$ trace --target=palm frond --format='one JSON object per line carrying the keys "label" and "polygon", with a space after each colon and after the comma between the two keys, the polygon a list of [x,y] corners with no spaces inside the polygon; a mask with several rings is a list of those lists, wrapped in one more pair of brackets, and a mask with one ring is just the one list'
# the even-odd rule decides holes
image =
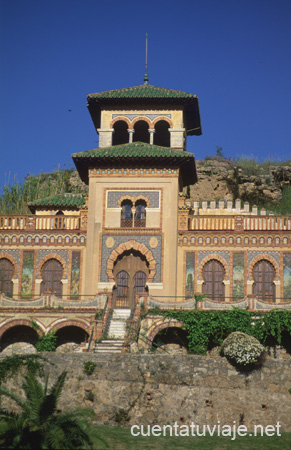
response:
{"label": "palm frond", "polygon": [[49,391],[49,395],[48,393],[43,400],[42,407],[41,405],[40,412],[41,419],[44,420],[56,411],[57,403],[64,385],[65,379],[67,372],[63,371]]}
{"label": "palm frond", "polygon": [[4,387],[0,387],[0,396],[2,395],[9,398],[13,400],[23,409],[25,409],[25,403],[18,395],[13,392],[10,391]]}
{"label": "palm frond", "polygon": [[43,387],[36,377],[32,372],[28,372],[24,377],[24,381],[22,387],[26,396],[27,400],[26,404],[28,407],[26,410],[29,414],[32,420],[37,420],[39,416],[39,411],[42,405],[44,397],[44,392]]}

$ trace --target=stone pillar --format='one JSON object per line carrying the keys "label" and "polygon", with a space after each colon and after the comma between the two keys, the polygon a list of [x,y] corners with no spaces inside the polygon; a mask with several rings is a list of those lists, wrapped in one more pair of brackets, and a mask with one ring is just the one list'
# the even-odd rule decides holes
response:
{"label": "stone pillar", "polygon": [[63,286],[62,293],[62,299],[66,298],[68,295],[68,280],[66,279],[62,279],[61,281]]}
{"label": "stone pillar", "polygon": [[99,128],[97,131],[99,135],[99,147],[107,147],[112,146],[112,138],[114,130],[113,128],[109,129],[104,129]]}
{"label": "stone pillar", "polygon": [[275,287],[275,295],[276,299],[275,300],[276,304],[281,303],[282,301],[282,299],[280,299],[281,289],[281,285],[280,280],[276,280],[278,281],[274,281]]}
{"label": "stone pillar", "polygon": [[135,131],[134,129],[128,129],[129,137],[129,143],[132,143],[133,141],[133,135]]}
{"label": "stone pillar", "polygon": [[228,280],[224,280],[223,283],[225,286],[225,302],[230,302],[230,281]]}
{"label": "stone pillar", "polygon": [[202,293],[202,289],[204,281],[202,280],[197,280],[197,293]]}
{"label": "stone pillar", "polygon": [[35,296],[40,296],[40,291],[42,279],[36,279],[35,282]]}
{"label": "stone pillar", "polygon": [[252,280],[247,280],[247,295],[252,295],[253,287],[253,285],[254,281]]}
{"label": "stone pillar", "polygon": [[153,145],[154,141],[154,137],[155,129],[150,129],[148,130],[150,134],[150,145]]}
{"label": "stone pillar", "polygon": [[170,146],[172,147],[184,149],[184,138],[185,128],[169,128],[170,136]]}
{"label": "stone pillar", "polygon": [[13,298],[17,298],[18,294],[19,280],[17,279],[12,279],[13,287],[12,296]]}

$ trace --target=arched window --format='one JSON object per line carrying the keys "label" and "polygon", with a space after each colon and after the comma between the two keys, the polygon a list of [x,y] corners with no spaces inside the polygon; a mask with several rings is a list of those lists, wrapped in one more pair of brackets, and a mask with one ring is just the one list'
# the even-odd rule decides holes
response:
{"label": "arched window", "polygon": [[12,279],[14,272],[14,267],[12,263],[7,258],[4,258],[0,259],[0,292],[3,292],[6,296],[11,297],[12,297],[13,291],[13,284]]}
{"label": "arched window", "polygon": [[204,265],[203,270],[203,278],[204,282],[203,287],[203,294],[210,298],[214,300],[221,301],[225,301],[225,287],[223,282],[225,275],[225,270],[222,264],[218,261],[214,259],[209,261]]}
{"label": "arched window", "polygon": [[145,227],[146,225],[146,202],[143,200],[137,200],[135,204],[135,209],[136,209],[134,221],[134,226],[137,227]]}
{"label": "arched window", "polygon": [[60,209],[56,214],[57,217],[55,219],[55,229],[64,229],[65,227],[65,221],[64,214]]}
{"label": "arched window", "polygon": [[141,293],[145,291],[145,287],[147,279],[147,278],[146,274],[142,271],[137,271],[134,276],[134,288],[133,290],[134,298],[137,293]]}
{"label": "arched window", "polygon": [[148,123],[142,120],[135,123],[134,128],[135,131],[133,137],[133,142],[137,142],[138,141],[147,143],[151,143],[150,142],[149,126]]}
{"label": "arched window", "polygon": [[275,287],[274,283],[275,275],[275,271],[273,265],[269,261],[265,260],[261,260],[254,265],[253,272],[254,283],[253,288],[253,294],[260,298],[264,300],[268,300],[275,301]]}
{"label": "arched window", "polygon": [[154,144],[160,146],[170,147],[170,134],[169,130],[170,126],[167,121],[161,120],[156,123],[155,128],[154,140]]}
{"label": "arched window", "polygon": [[41,294],[45,293],[48,290],[56,296],[61,297],[62,295],[62,283],[61,281],[63,273],[63,269],[62,265],[58,260],[54,259],[50,259],[43,265],[41,273],[42,273]]}
{"label": "arched window", "polygon": [[129,281],[129,275],[126,271],[122,270],[117,274],[116,281],[117,288],[116,293],[117,301],[117,305],[121,306],[122,304],[127,302],[128,297]]}
{"label": "arched window", "polygon": [[128,126],[126,122],[122,120],[115,122],[113,126],[114,129],[112,141],[112,145],[119,145],[128,143],[129,141]]}
{"label": "arched window", "polygon": [[121,205],[121,227],[132,227],[132,221],[133,223],[132,216],[132,202],[129,200],[124,200]]}

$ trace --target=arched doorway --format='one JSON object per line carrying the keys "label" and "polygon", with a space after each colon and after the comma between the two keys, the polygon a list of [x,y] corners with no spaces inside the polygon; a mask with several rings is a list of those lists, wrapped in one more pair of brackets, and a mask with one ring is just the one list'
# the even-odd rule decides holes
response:
{"label": "arched doorway", "polygon": [[63,347],[68,344],[73,344],[74,347],[81,343],[88,342],[89,336],[87,332],[84,329],[74,325],[69,325],[59,328],[56,332],[57,339],[56,346],[57,348],[61,346],[63,346]]}
{"label": "arched doorway", "polygon": [[207,297],[217,301],[225,301],[225,286],[223,282],[225,275],[225,270],[222,264],[217,260],[214,259],[209,261],[204,265],[203,270],[203,278],[204,282],[203,287],[203,292]]}
{"label": "arched doorway", "polygon": [[12,263],[6,258],[1,258],[0,261],[0,292],[3,292],[6,296],[11,297],[12,297],[13,291],[13,284],[12,280],[14,272],[14,267]]}
{"label": "arched doorway", "polygon": [[26,325],[15,325],[5,331],[2,335],[0,341],[0,351],[2,351],[8,347],[16,345],[14,344],[19,344],[23,347],[22,352],[24,351],[24,347],[28,344],[34,346],[38,340],[38,336],[37,332],[33,328]]}
{"label": "arched doorway", "polygon": [[253,294],[260,298],[264,300],[271,301],[275,301],[275,287],[274,283],[275,275],[275,270],[272,264],[268,261],[263,259],[255,264],[253,271],[253,277],[254,281],[253,290]]}
{"label": "arched doorway", "polygon": [[134,305],[136,294],[144,292],[149,272],[148,263],[143,255],[139,252],[135,250],[129,250],[131,251],[126,251],[119,256],[116,261],[114,266],[113,273],[115,281],[115,288],[113,292],[113,307],[118,308],[132,308]]}
{"label": "arched doorway", "polygon": [[43,266],[41,271],[42,275],[41,292],[43,294],[48,290],[52,293],[58,297],[62,297],[62,283],[61,281],[63,273],[63,269],[62,265],[58,260],[54,259],[49,259]]}

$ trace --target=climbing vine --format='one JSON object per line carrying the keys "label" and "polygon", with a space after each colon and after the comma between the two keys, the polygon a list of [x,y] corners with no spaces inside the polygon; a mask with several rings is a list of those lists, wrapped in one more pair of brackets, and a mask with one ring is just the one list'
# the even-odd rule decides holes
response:
{"label": "climbing vine", "polygon": [[41,376],[43,367],[42,362],[48,360],[40,355],[13,355],[6,357],[0,361],[0,384],[10,378],[14,377],[23,367],[28,370],[34,373],[39,373]]}
{"label": "climbing vine", "polygon": [[187,333],[189,341],[189,352],[196,354],[206,354],[208,348],[218,345],[221,345],[223,341],[231,332],[240,331],[256,338],[264,345],[269,345],[282,344],[282,339],[287,335],[291,336],[291,311],[273,310],[265,314],[238,309],[219,311],[195,311],[191,310],[183,311],[163,310],[149,309],[147,315],[158,315],[178,320],[182,322]]}

